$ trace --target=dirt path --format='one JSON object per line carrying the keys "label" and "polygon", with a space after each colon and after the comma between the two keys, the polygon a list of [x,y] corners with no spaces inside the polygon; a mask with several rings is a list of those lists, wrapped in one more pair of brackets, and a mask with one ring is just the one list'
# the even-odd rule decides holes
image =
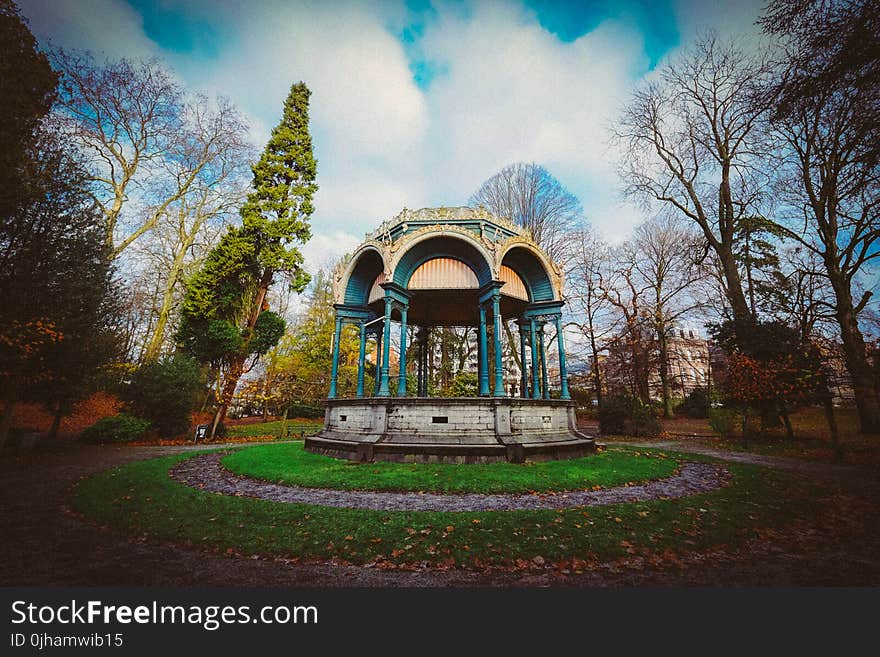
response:
{"label": "dirt path", "polygon": [[876,501],[880,500],[880,472],[877,468],[861,467],[851,465],[812,461],[789,457],[763,455],[712,448],[679,440],[665,440],[663,441],[635,442],[619,443],[623,446],[653,448],[708,456],[729,462],[750,464],[777,469],[788,470],[823,479],[853,493]]}
{"label": "dirt path", "polygon": [[[873,523],[879,518],[877,498],[860,498],[860,511],[832,526],[820,521],[816,527],[795,528],[797,550],[790,549],[792,536],[767,537],[730,552],[691,555],[680,561],[652,566],[637,560],[601,565],[580,575],[562,576],[550,571],[508,572],[427,571],[405,572],[327,564],[305,565],[206,554],[179,547],[149,543],[112,531],[96,528],[67,512],[66,502],[71,488],[78,480],[118,464],[193,449],[189,447],[92,447],[69,445],[57,449],[0,461],[0,525],[3,537],[0,553],[0,585],[269,586],[395,586],[553,586],[830,585],[880,585],[880,533]],[[851,486],[853,475],[840,473],[840,480]],[[856,486],[859,495],[875,489]],[[673,442],[662,448],[685,450]],[[718,457],[728,459],[732,454],[719,452]]]}

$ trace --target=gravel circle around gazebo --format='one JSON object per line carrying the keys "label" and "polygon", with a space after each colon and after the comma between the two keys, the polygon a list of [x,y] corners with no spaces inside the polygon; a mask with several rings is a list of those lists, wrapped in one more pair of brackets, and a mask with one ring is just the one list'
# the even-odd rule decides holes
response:
{"label": "gravel circle around gazebo", "polygon": [[677,475],[640,484],[603,489],[531,494],[448,494],[324,489],[278,484],[233,474],[222,466],[221,459],[226,455],[219,451],[186,459],[173,467],[168,473],[176,481],[197,489],[225,495],[254,498],[286,503],[310,504],[330,507],[364,509],[383,511],[436,511],[451,512],[555,509],[628,503],[657,499],[671,499],[709,492],[726,484],[730,474],[723,466],[709,463],[682,462]]}

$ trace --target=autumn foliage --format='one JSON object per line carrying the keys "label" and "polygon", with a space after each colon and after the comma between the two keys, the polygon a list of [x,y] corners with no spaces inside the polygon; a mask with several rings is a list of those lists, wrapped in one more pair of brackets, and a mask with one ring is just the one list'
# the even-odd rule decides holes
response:
{"label": "autumn foliage", "polygon": [[794,354],[785,354],[765,361],[738,351],[729,355],[726,385],[727,399],[739,405],[759,407],[779,403],[795,406],[806,404],[814,397],[820,374],[803,359],[798,359]]}
{"label": "autumn foliage", "polygon": [[[104,392],[98,392],[75,404],[70,414],[62,419],[60,433],[65,434],[76,435],[102,418],[114,415],[120,412],[123,403],[115,395]],[[48,432],[53,420],[53,414],[46,409],[44,405],[36,403],[21,403],[16,406],[13,421],[13,427],[30,431]]]}

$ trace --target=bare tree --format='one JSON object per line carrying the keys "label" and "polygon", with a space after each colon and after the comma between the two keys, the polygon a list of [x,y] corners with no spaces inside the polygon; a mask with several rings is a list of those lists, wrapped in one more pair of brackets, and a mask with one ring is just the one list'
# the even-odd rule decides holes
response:
{"label": "bare tree", "polygon": [[576,325],[587,340],[589,348],[590,370],[594,385],[597,403],[601,406],[602,398],[603,381],[599,356],[613,327],[613,321],[610,316],[611,304],[602,288],[603,280],[603,271],[608,265],[610,248],[592,229],[587,228],[573,233],[570,243],[570,253],[567,259],[568,267],[566,274],[568,303],[577,320],[571,323]]}
{"label": "bare tree", "polygon": [[867,290],[856,299],[853,288],[870,262],[880,257],[880,172],[873,154],[875,145],[865,138],[861,116],[866,102],[876,102],[845,85],[830,86],[803,99],[783,115],[777,114],[769,124],[770,135],[775,139],[776,189],[781,206],[775,219],[785,235],[816,255],[833,290],[834,312],[839,327],[847,368],[851,378],[862,431],[866,433],[880,433],[880,408],[863,334],[859,326],[859,315],[872,299],[873,290]]}
{"label": "bare tree", "polygon": [[155,321],[143,354],[144,361],[155,360],[162,351],[169,319],[179,298],[179,287],[186,270],[198,265],[216,239],[225,219],[233,217],[247,192],[249,168],[248,164],[253,158],[252,148],[247,140],[248,128],[240,112],[227,100],[221,98],[213,108],[205,98],[199,97],[187,105],[183,114],[184,121],[178,156],[163,163],[169,182],[167,197],[174,199],[157,218],[151,252],[158,262],[163,283]]}
{"label": "bare tree", "polygon": [[740,267],[735,254],[735,241],[740,222],[756,210],[764,187],[759,167],[761,154],[755,150],[757,121],[767,112],[772,100],[766,93],[765,82],[773,68],[763,53],[746,51],[733,43],[723,44],[710,32],[677,59],[662,68],[658,80],[641,86],[624,110],[616,132],[616,140],[626,149],[620,172],[628,194],[671,209],[694,222],[704,234],[707,248],[715,252],[724,277],[727,298],[738,331],[746,331],[753,320],[743,289]]}
{"label": "bare tree", "polygon": [[607,343],[609,352],[609,368],[616,371],[606,373],[607,379],[614,379],[617,384],[623,383],[631,394],[646,404],[650,402],[650,373],[652,366],[652,345],[650,301],[647,288],[636,270],[635,254],[628,245],[622,245],[611,252],[612,265],[608,276],[599,279],[600,291],[612,306],[617,317],[612,327],[612,334]]}
{"label": "bare tree", "polygon": [[691,231],[679,220],[669,217],[662,217],[644,223],[637,228],[631,241],[623,247],[640,289],[645,290],[646,303],[649,307],[649,321],[657,340],[658,369],[661,386],[661,394],[665,417],[671,418],[673,414],[670,380],[669,338],[678,320],[702,307],[699,298],[691,294],[694,285],[706,275],[698,263],[700,236]]}
{"label": "bare tree", "polygon": [[508,166],[484,182],[468,201],[471,206],[482,206],[497,215],[508,219],[528,230],[537,244],[543,248],[554,261],[561,262],[566,253],[565,237],[583,223],[583,211],[578,199],[542,166],[534,163],[516,163]]}
{"label": "bare tree", "polygon": [[[58,50],[53,54],[52,63],[61,75],[61,91],[56,118],[59,124],[79,145],[89,160],[94,197],[105,218],[107,243],[116,258],[144,234],[155,228],[171,207],[199,185],[203,171],[216,163],[219,150],[228,145],[230,135],[227,124],[234,113],[239,126],[241,122],[228,103],[214,116],[206,114],[203,99],[188,100],[174,78],[157,59],[143,62],[124,59],[98,63],[88,54]],[[219,133],[211,136],[211,122],[223,126]],[[204,123],[194,130],[200,120]]]}
{"label": "bare tree", "polygon": [[812,252],[795,243],[781,250],[779,295],[774,316],[780,321],[797,329],[802,343],[805,344],[821,336],[829,337],[833,334],[836,339],[837,332],[833,301],[834,293],[824,273],[824,266],[821,260]]}

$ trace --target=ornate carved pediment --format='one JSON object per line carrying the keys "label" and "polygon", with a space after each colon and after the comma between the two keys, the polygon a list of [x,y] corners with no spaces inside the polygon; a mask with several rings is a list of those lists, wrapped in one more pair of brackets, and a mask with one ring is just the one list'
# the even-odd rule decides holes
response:
{"label": "ornate carved pediment", "polygon": [[412,210],[405,208],[396,216],[390,220],[386,220],[372,233],[367,234],[367,239],[377,239],[387,244],[392,241],[391,233],[400,225],[404,232],[408,229],[408,225],[414,222],[431,222],[431,224],[442,225],[452,222],[477,221],[495,225],[481,228],[481,235],[488,235],[498,241],[504,239],[499,227],[519,235],[523,233],[523,229],[508,219],[493,214],[484,207],[480,206],[475,208],[463,206],[461,207],[450,207],[424,208],[417,210]]}

